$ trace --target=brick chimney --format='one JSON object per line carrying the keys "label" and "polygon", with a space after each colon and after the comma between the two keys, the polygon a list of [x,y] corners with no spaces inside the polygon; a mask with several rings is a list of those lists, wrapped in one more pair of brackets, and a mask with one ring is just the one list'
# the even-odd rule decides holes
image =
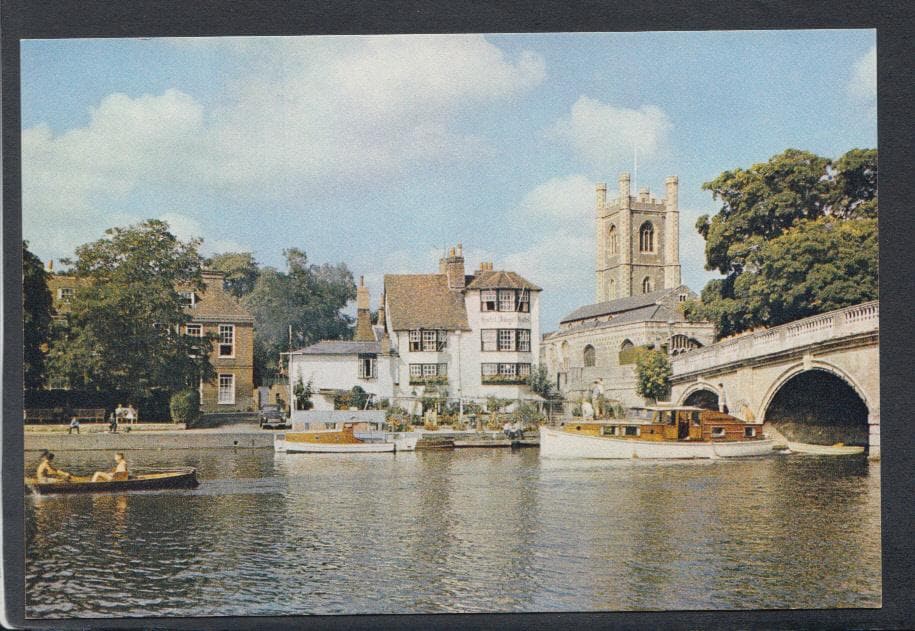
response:
{"label": "brick chimney", "polygon": [[454,290],[463,290],[465,286],[465,275],[464,258],[462,252],[462,244],[459,242],[456,247],[450,248],[448,256],[440,261],[440,274],[442,269],[448,278],[448,288]]}
{"label": "brick chimney", "polygon": [[368,289],[364,284],[364,277],[360,275],[360,282],[357,291],[356,303],[357,311],[357,316],[356,327],[354,337],[354,341],[374,341],[374,334],[372,329],[370,309],[369,293]]}
{"label": "brick chimney", "polygon": [[47,263],[47,271],[49,272],[53,272],[53,265],[54,267],[53,259],[49,259]]}
{"label": "brick chimney", "polygon": [[385,300],[385,295],[386,294],[382,293],[381,298],[378,309],[377,315],[377,319],[376,324],[383,327],[383,329],[386,333],[386,323]]}

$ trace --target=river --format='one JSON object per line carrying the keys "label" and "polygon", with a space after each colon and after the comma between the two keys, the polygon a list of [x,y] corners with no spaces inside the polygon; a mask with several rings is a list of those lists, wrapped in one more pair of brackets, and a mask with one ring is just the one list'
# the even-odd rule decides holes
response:
{"label": "river", "polygon": [[[636,461],[560,461],[539,459],[537,449],[464,449],[451,452],[333,455],[275,454],[268,450],[127,451],[131,466],[196,465],[203,484],[196,490],[26,498],[26,616],[31,617],[262,615],[356,613],[517,612],[875,607],[881,604],[880,466],[861,457],[774,456],[753,459],[686,462]],[[57,452],[57,466],[79,473],[110,466],[110,452]],[[25,463],[32,469],[38,454],[28,452]]]}

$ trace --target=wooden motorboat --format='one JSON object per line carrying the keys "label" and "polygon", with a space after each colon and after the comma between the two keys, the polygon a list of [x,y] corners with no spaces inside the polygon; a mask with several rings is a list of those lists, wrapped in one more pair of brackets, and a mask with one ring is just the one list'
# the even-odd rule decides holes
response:
{"label": "wooden motorboat", "polygon": [[177,489],[196,488],[199,484],[196,473],[196,468],[189,467],[175,469],[150,471],[145,473],[130,474],[126,479],[92,482],[89,476],[72,476],[69,481],[40,482],[34,477],[27,477],[25,481],[26,485],[33,494],[40,494],[118,492],[148,490]]}
{"label": "wooden motorboat", "polygon": [[854,455],[864,453],[865,447],[861,446],[839,444],[831,445],[824,445],[787,441],[787,447],[793,452],[817,455],[826,455],[830,456],[845,455]]}
{"label": "wooden motorboat", "polygon": [[540,454],[545,457],[614,459],[625,458],[665,459],[698,458],[717,458],[765,455],[772,452],[774,441],[763,434],[761,424],[747,423],[731,415],[695,407],[657,407],[632,408],[624,419],[592,421],[568,421],[558,428],[540,427]]}
{"label": "wooden motorboat", "polygon": [[353,423],[346,422],[340,428],[294,432],[274,435],[274,451],[290,453],[372,453],[416,450],[418,436],[408,432],[396,434],[379,433],[374,439],[364,438],[355,435]]}

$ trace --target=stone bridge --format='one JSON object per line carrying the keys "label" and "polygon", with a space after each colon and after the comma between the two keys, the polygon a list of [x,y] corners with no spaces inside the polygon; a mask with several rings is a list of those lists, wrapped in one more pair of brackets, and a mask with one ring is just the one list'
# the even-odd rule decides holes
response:
{"label": "stone bridge", "polygon": [[742,417],[754,415],[757,421],[765,421],[779,392],[810,382],[803,379],[823,379],[827,389],[818,389],[820,394],[833,386],[836,392],[850,387],[866,408],[868,447],[870,457],[879,458],[880,435],[879,430],[879,301],[873,301],[803,319],[761,331],[737,336],[672,358],[671,401],[680,404],[701,400],[718,402],[722,394],[730,412]]}

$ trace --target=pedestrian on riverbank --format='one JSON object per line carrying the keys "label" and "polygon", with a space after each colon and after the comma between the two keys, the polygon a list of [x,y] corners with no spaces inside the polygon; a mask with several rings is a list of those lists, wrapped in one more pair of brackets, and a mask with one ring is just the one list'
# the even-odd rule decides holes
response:
{"label": "pedestrian on riverbank", "polygon": [[720,391],[719,402],[719,411],[725,414],[729,414],[729,410],[726,396],[723,384],[719,382],[718,386]]}
{"label": "pedestrian on riverbank", "polygon": [[74,415],[71,419],[68,430],[68,434],[72,434],[74,428],[78,435],[80,432],[80,425],[79,420]]}
{"label": "pedestrian on riverbank", "polygon": [[112,413],[110,417],[109,428],[109,433],[117,433],[118,419],[116,413]]}

